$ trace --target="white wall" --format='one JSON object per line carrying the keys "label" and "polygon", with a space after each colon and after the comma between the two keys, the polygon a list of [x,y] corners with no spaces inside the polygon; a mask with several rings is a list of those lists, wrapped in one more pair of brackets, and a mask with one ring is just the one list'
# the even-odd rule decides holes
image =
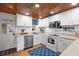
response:
{"label": "white wall", "polygon": [[3,34],[1,28],[1,24],[3,23],[7,23],[15,25],[16,15],[14,15],[6,13],[0,12],[0,51],[3,50],[12,48],[16,47],[16,41],[14,36],[8,34],[12,34],[11,33]]}

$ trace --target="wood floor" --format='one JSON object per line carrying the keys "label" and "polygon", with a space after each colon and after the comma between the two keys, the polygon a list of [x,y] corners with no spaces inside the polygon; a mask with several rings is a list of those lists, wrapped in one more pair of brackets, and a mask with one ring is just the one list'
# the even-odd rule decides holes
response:
{"label": "wood floor", "polygon": [[28,52],[30,50],[43,46],[42,44],[38,44],[40,45],[36,45],[31,48],[26,49],[22,51],[14,53],[7,55],[5,56],[30,56]]}

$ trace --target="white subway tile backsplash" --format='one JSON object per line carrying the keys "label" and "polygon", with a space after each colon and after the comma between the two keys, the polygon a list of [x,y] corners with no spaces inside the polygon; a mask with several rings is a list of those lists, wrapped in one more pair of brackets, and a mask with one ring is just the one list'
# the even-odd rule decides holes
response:
{"label": "white subway tile backsplash", "polygon": [[31,27],[24,26],[26,27],[21,26],[23,27],[19,26],[21,27],[16,27],[16,33],[20,33],[21,31],[21,29],[25,29],[24,33],[25,32],[33,33],[32,32],[32,27],[30,26]]}

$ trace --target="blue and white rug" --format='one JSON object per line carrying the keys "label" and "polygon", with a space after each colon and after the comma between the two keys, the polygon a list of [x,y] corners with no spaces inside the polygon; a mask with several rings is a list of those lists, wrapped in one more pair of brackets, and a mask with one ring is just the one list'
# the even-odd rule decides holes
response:
{"label": "blue and white rug", "polygon": [[42,46],[37,48],[36,48],[29,51],[28,51],[31,57],[32,56],[56,56],[57,54],[57,53],[49,49],[44,46]]}

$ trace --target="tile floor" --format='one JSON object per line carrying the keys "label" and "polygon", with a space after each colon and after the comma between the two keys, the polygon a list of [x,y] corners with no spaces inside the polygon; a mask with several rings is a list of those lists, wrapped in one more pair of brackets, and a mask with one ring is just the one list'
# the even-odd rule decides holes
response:
{"label": "tile floor", "polygon": [[28,51],[30,56],[57,56],[57,53],[49,49],[45,46],[41,46],[41,47],[36,48],[29,51]]}

